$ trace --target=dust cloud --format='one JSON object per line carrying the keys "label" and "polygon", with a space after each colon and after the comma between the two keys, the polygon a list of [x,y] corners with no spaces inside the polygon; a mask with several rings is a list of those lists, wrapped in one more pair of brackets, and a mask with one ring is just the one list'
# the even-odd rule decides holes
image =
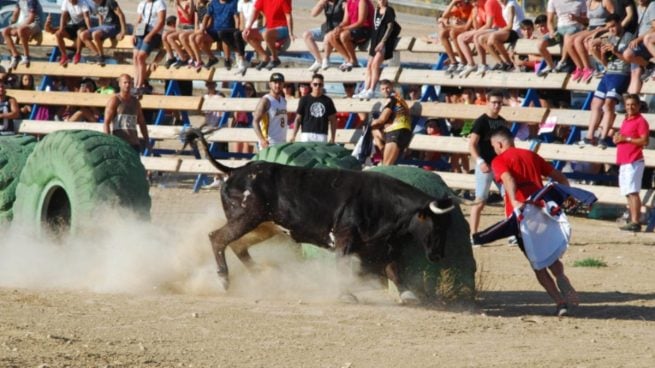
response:
{"label": "dust cloud", "polygon": [[258,268],[252,272],[244,267],[231,251],[227,252],[230,271],[230,286],[227,292],[221,288],[216,272],[216,267],[207,235],[210,230],[222,225],[223,220],[210,213],[185,217],[174,225],[139,221],[129,214],[103,210],[75,236],[56,241],[31,235],[16,224],[3,230],[4,235],[0,241],[0,287],[14,288],[83,290],[104,293],[155,293],[205,295],[228,295],[259,299],[265,298],[320,301],[337,299],[343,287],[370,302],[389,302],[389,298],[378,300],[368,292],[381,290],[378,280],[364,280],[355,276],[357,267],[355,259],[350,261],[350,272],[338,271],[335,261],[329,257],[306,259],[302,257],[299,246],[285,237],[275,237],[251,248],[252,256]]}

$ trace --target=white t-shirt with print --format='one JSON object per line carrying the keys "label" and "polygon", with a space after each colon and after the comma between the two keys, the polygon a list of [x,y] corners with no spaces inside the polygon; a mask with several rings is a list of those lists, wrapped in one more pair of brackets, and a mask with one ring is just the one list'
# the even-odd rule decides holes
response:
{"label": "white t-shirt with print", "polygon": [[144,0],[139,3],[137,7],[137,14],[141,15],[142,22],[147,22],[150,28],[154,28],[157,22],[158,18],[158,14],[163,11],[165,16],[167,10],[165,2],[161,0],[147,1]]}
{"label": "white t-shirt with print", "polygon": [[547,4],[547,12],[557,14],[557,27],[559,28],[569,26],[574,26],[580,24],[579,22],[570,18],[570,15],[574,15],[579,16],[587,14],[587,6],[585,0],[549,0]]}
{"label": "white t-shirt with print", "polygon": [[[249,23],[252,18],[254,14],[254,1],[256,0],[251,0],[247,2],[245,2],[242,0],[238,0],[237,7],[237,9],[238,13],[242,13],[244,18],[244,23],[245,21],[244,27]],[[252,29],[256,29],[257,27],[257,22],[254,22],[252,27],[250,28]]]}
{"label": "white t-shirt with print", "polygon": [[84,12],[90,12],[90,7],[86,0],[78,0],[77,4],[73,5],[69,0],[63,0],[61,8],[62,13],[64,12],[68,12],[70,20],[69,19],[69,24],[78,24],[83,22],[84,18],[83,16]]}

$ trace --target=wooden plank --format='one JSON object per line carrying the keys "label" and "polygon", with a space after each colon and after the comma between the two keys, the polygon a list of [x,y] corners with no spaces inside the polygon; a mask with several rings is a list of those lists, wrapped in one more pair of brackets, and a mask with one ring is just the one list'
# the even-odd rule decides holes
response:
{"label": "wooden plank", "polygon": [[[570,74],[558,73],[554,74],[563,74],[567,76],[564,86],[565,89],[571,91],[587,92],[591,92],[595,91],[600,81],[600,78],[592,78],[588,83],[576,81],[574,81],[570,78]],[[548,73],[551,74],[553,73]]]}
{"label": "wooden plank", "polygon": [[[184,68],[166,68],[163,66],[159,66],[150,74],[149,79],[164,80],[183,80],[192,81],[196,80],[205,81],[209,81],[213,79],[214,68],[208,70],[205,68],[201,68],[198,72],[194,69]],[[130,72],[133,73],[134,69]]]}
{"label": "wooden plank", "polygon": [[[104,48],[109,49],[131,50],[134,48],[133,37],[132,35],[126,35],[121,41],[117,41],[114,39],[108,39],[104,40],[103,44]],[[33,40],[30,44],[34,46],[55,47],[57,46],[57,41],[55,35],[47,32],[43,32],[41,39]],[[65,43],[66,47],[74,47],[74,42],[68,39],[65,39]]]}
{"label": "wooden plank", "polygon": [[[519,39],[516,43],[514,50],[515,53],[523,55],[540,55],[539,50],[540,39]],[[561,55],[561,45],[555,45],[547,48],[551,55]]]}
{"label": "wooden plank", "polygon": [[[282,73],[285,77],[285,81],[290,82],[310,82],[313,73],[304,68],[278,68],[273,71],[263,70],[258,70],[250,67],[244,75],[236,74],[234,68],[229,71],[224,68],[219,68],[215,70],[212,79],[218,82],[228,81],[249,82],[268,82],[271,74],[274,72]],[[363,81],[365,76],[365,68],[356,68],[349,72],[343,72],[332,66],[330,69],[320,72],[324,77],[326,83],[355,83]],[[384,67],[381,73],[380,79],[389,79],[395,82],[400,69],[397,67]]]}
{"label": "wooden plank", "polygon": [[[455,118],[468,119],[475,119],[488,110],[486,106],[458,104],[453,104],[433,102],[424,102],[420,104],[421,109],[415,113],[420,116],[429,117]],[[523,107],[510,107],[504,106],[501,111],[500,115],[509,121],[529,123],[539,123],[543,122],[548,112],[547,108]]]}
{"label": "wooden plank", "polygon": [[192,111],[199,110],[202,103],[203,97],[199,96],[175,96],[153,95],[143,95],[140,100],[141,104],[144,109],[158,109],[173,110]]}
{"label": "wooden plank", "polygon": [[19,133],[28,134],[49,134],[56,131],[63,130],[91,130],[101,132],[103,131],[103,125],[98,123],[86,123],[70,122],[50,121],[28,120],[16,120],[15,123],[18,127],[17,128]]}
{"label": "wooden plank", "polygon": [[[584,146],[556,144],[540,144],[537,152],[543,157],[548,160],[576,161],[609,164],[615,164],[616,160],[616,148],[610,147],[603,149],[593,146]],[[647,167],[655,167],[655,150],[644,150],[645,163]]]}
{"label": "wooden plank", "polygon": [[76,77],[115,78],[124,73],[131,75],[134,73],[134,67],[130,65],[113,65],[109,64],[104,66],[82,63],[75,65],[69,65],[65,67],[56,62],[39,62],[33,61],[29,67],[20,64],[13,72],[17,74],[44,75],[51,76]]}
{"label": "wooden plank", "polygon": [[[222,172],[217,169],[206,159],[182,159],[180,164],[179,171],[183,173],[203,174],[217,174]],[[221,163],[229,167],[239,167],[247,164],[250,160],[217,160]]]}
{"label": "wooden plank", "polygon": [[180,167],[181,161],[179,158],[171,157],[159,157],[141,156],[141,161],[144,166],[147,170],[155,171],[174,172],[178,172]]}
{"label": "wooden plank", "polygon": [[[549,112],[548,117],[557,117],[557,125],[585,127],[584,128],[588,127],[588,123],[590,118],[591,112],[588,110],[562,109],[550,109]],[[616,117],[613,127],[617,128],[619,127],[624,116],[621,114]],[[655,121],[655,112],[650,114],[642,114],[647,121]],[[651,124],[650,129],[651,131],[655,131],[655,124]]]}
{"label": "wooden plank", "polygon": [[[19,103],[26,104],[39,104],[61,106],[80,104],[92,107],[105,107],[108,100],[111,96],[94,93],[33,91],[23,90],[8,90],[7,94],[16,98]],[[143,109],[189,110],[199,110],[202,103],[202,97],[198,96],[174,96],[152,95],[145,95],[140,99]]]}
{"label": "wooden plank", "polygon": [[404,36],[403,37],[399,37],[398,41],[394,50],[397,52],[400,52],[411,51],[414,44],[416,40],[414,37]]}
{"label": "wooden plank", "polygon": [[441,53],[445,52],[444,46],[439,43],[429,43],[424,39],[418,38],[415,39],[410,51],[414,53]]}
{"label": "wooden plank", "polygon": [[640,91],[641,94],[655,94],[655,82],[651,80],[647,80],[649,81],[644,82]]}
{"label": "wooden plank", "polygon": [[[212,98],[204,101],[201,110],[204,111],[254,111],[260,98]],[[337,111],[360,112],[367,113],[373,111],[378,111],[382,107],[383,99],[374,99],[369,101],[354,99],[338,98],[333,100]],[[298,105],[299,99],[290,99],[287,104],[287,111],[296,111]]]}
{"label": "wooden plank", "polygon": [[400,74],[398,80],[399,84],[427,84],[462,87],[499,88],[517,88],[562,89],[564,85],[567,75],[562,73],[550,73],[544,77],[540,77],[533,73],[493,72],[488,72],[482,77],[471,74],[468,78],[460,78],[456,76],[447,75],[444,71],[409,69],[403,69]]}

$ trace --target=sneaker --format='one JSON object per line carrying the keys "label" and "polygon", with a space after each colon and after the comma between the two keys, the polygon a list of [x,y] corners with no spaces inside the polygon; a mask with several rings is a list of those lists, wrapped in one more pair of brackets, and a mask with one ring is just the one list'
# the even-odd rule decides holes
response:
{"label": "sneaker", "polygon": [[565,299],[567,306],[571,306],[575,307],[579,305],[579,298],[578,294],[571,284],[567,277],[562,274],[556,278],[556,283],[559,290],[563,298]]}
{"label": "sneaker", "polygon": [[210,58],[206,64],[205,63],[205,68],[209,70],[210,69],[215,65],[218,64],[219,60],[216,58]]}
{"label": "sneaker", "polygon": [[581,78],[581,82],[586,83],[590,83],[588,82],[592,79],[594,72],[594,70],[590,68],[585,68],[583,70]]}
{"label": "sneaker", "polygon": [[489,67],[485,64],[480,64],[478,67],[476,72],[475,75],[480,76],[484,76],[487,71],[489,71]]}
{"label": "sneaker", "polygon": [[173,57],[168,59],[167,59],[165,63],[165,67],[168,68],[169,68],[175,64],[177,60],[175,57]]}
{"label": "sneaker", "polygon": [[228,71],[231,70],[232,65],[232,61],[228,59],[225,59],[224,62],[224,66]]}
{"label": "sneaker", "polygon": [[458,63],[457,69],[455,71],[456,74],[458,74],[462,72],[466,67],[468,65],[461,63],[459,65]]}
{"label": "sneaker", "polygon": [[280,66],[281,65],[281,61],[278,59],[273,59],[266,65],[266,69],[270,71],[276,67]]}
{"label": "sneaker", "polygon": [[605,150],[608,146],[605,140],[604,139],[600,139],[598,143],[598,147],[603,150]]}
{"label": "sneaker", "polygon": [[463,69],[458,75],[461,78],[465,78],[478,68],[474,65],[466,65]]}
{"label": "sneaker", "polygon": [[323,59],[321,66],[322,71],[323,70],[327,70],[330,66],[329,61],[328,59]]}
{"label": "sneaker", "polygon": [[569,314],[568,307],[566,303],[561,303],[557,305],[556,309],[555,316],[559,317],[568,316]]}
{"label": "sneaker", "polygon": [[363,91],[360,95],[360,99],[367,100],[369,100],[373,98],[374,96],[374,91],[371,89],[370,89]]}
{"label": "sneaker", "polygon": [[628,223],[618,228],[621,230],[624,231],[636,232],[640,232],[641,230],[641,225],[638,223],[628,222]]}
{"label": "sneaker", "polygon": [[222,180],[218,179],[214,179],[210,184],[202,186],[202,189],[219,189],[222,185],[223,184]]}
{"label": "sneaker", "polygon": [[568,66],[566,62],[567,61],[560,60],[556,65],[553,71],[559,73],[564,72],[564,71]]}
{"label": "sneaker", "polygon": [[538,71],[537,72],[537,76],[541,77],[545,77],[547,75],[554,70],[553,69],[553,68],[547,66],[542,69]]}
{"label": "sneaker", "polygon": [[255,67],[255,69],[259,71],[263,69],[269,62],[271,60],[263,60],[265,61],[260,61]]}
{"label": "sneaker", "polygon": [[584,71],[582,68],[576,68],[572,74],[571,75],[571,80],[576,81],[574,82],[579,82],[583,75]]}
{"label": "sneaker", "polygon": [[191,58],[190,57],[186,63],[188,69],[194,69],[196,65],[196,61],[193,59]]}
{"label": "sneaker", "polygon": [[24,65],[25,67],[29,67],[30,65],[30,57],[26,56],[22,56],[21,58],[20,65]]}
{"label": "sneaker", "polygon": [[512,246],[518,246],[518,238],[515,236],[510,236],[508,239],[508,246],[514,247]]}
{"label": "sneaker", "polygon": [[188,62],[180,59],[177,59],[169,66],[176,69],[178,69],[187,63]]}
{"label": "sneaker", "polygon": [[237,63],[238,68],[236,73],[234,74],[238,75],[242,75],[241,76],[245,75],[246,71],[248,67],[248,62],[244,60],[239,60]]}
{"label": "sneaker", "polygon": [[62,66],[67,66],[68,62],[69,62],[68,57],[68,56],[64,54],[60,58],[59,64]]}
{"label": "sneaker", "polygon": [[308,68],[308,72],[309,71],[313,73],[317,72],[321,67],[322,65],[322,63],[317,60]]}
{"label": "sneaker", "polygon": [[492,71],[499,71],[503,70],[505,64],[501,63],[497,63],[492,67],[489,69]]}
{"label": "sneaker", "polygon": [[339,66],[339,70],[344,71],[342,72],[351,71],[353,67],[353,66],[354,65],[348,62],[344,62]]}
{"label": "sneaker", "polygon": [[77,64],[79,63],[81,59],[81,55],[80,53],[76,53],[73,58],[73,64]]}
{"label": "sneaker", "polygon": [[202,61],[198,61],[194,63],[193,66],[196,71],[197,72],[198,72],[204,67],[204,63]]}
{"label": "sneaker", "polygon": [[640,78],[641,81],[644,82],[653,77],[655,77],[655,65],[651,63],[648,64],[648,65],[644,70]]}
{"label": "sneaker", "polygon": [[446,74],[452,76],[457,70],[460,64],[456,62],[449,65],[445,72]]}
{"label": "sneaker", "polygon": [[597,70],[593,73],[593,77],[598,79],[604,77],[606,73],[606,71],[604,67],[600,70]]}
{"label": "sneaker", "polygon": [[18,66],[20,59],[18,56],[12,56],[11,58],[11,62],[9,66],[9,69],[14,69]]}
{"label": "sneaker", "polygon": [[577,145],[580,147],[578,148],[584,148],[585,146],[589,146],[593,145],[593,140],[586,138],[584,138],[578,142],[577,141]]}
{"label": "sneaker", "polygon": [[472,236],[470,240],[472,248],[478,248],[482,246],[482,244],[475,241],[473,237]]}
{"label": "sneaker", "polygon": [[515,68],[514,64],[510,63],[505,63],[504,62],[502,71],[507,72],[511,72],[515,71],[516,68]]}

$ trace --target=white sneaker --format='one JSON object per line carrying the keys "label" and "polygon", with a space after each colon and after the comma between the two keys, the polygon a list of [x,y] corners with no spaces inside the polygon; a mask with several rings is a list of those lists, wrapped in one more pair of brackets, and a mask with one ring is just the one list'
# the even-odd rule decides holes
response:
{"label": "white sneaker", "polygon": [[322,67],[322,63],[320,63],[317,59],[308,69],[308,71],[312,72],[316,72]]}
{"label": "white sneaker", "polygon": [[362,93],[360,97],[361,99],[368,100],[372,99],[374,97],[375,93],[372,89],[368,89],[363,92]]}
{"label": "white sneaker", "polygon": [[323,70],[326,70],[330,68],[329,60],[327,59],[323,59],[321,66],[322,71]]}
{"label": "white sneaker", "polygon": [[26,56],[22,56],[19,64],[21,65],[25,65],[27,67],[31,66],[30,65],[30,58]]}
{"label": "white sneaker", "polygon": [[207,185],[202,186],[202,189],[216,189],[220,188],[222,184],[222,180],[218,179],[214,179],[213,182]]}
{"label": "white sneaker", "polygon": [[489,69],[489,67],[485,64],[480,64],[478,67],[476,72],[475,75],[480,76],[484,76],[484,75]]}
{"label": "white sneaker", "polygon": [[18,56],[12,56],[11,59],[10,66],[9,64],[9,69],[13,69],[12,70],[16,68],[20,60]]}
{"label": "white sneaker", "polygon": [[239,60],[237,63],[238,69],[237,67],[236,75],[244,75],[248,67],[248,61],[244,60]]}
{"label": "white sneaker", "polygon": [[459,74],[458,76],[461,78],[465,78],[469,75],[474,71],[476,70],[476,66],[472,65],[466,65],[463,69]]}
{"label": "white sneaker", "polygon": [[446,72],[447,75],[453,75],[457,70],[460,64],[458,63],[453,63],[449,65],[445,72]]}

